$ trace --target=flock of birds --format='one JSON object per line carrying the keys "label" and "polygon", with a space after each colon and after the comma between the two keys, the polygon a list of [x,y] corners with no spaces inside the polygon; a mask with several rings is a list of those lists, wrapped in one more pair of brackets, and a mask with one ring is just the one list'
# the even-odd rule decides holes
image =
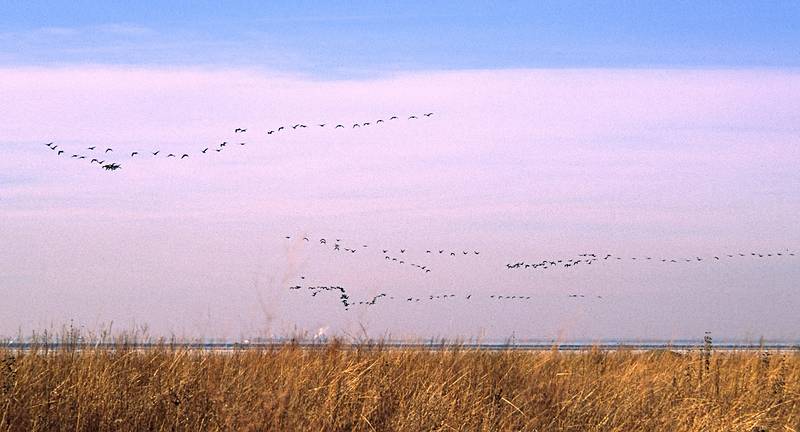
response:
{"label": "flock of birds", "polygon": [[[389,263],[400,265],[406,265],[425,273],[431,273],[432,270],[429,264],[423,264],[419,263],[421,257],[413,258],[414,255],[421,255],[423,250],[411,250],[407,248],[399,248],[371,247],[367,244],[361,243],[352,244],[345,242],[342,238],[327,237],[313,238],[308,236],[294,237],[290,235],[283,237],[287,240],[297,239],[304,244],[317,245],[320,247],[329,249],[333,252],[337,252],[355,254],[358,252],[361,254],[369,253],[376,254]],[[463,250],[441,249],[432,248],[424,250],[424,255],[440,255],[444,257],[455,258],[462,257],[474,257],[480,255],[480,251],[476,250]]]}
{"label": "flock of birds", "polygon": [[528,262],[522,261],[506,264],[506,269],[519,269],[542,270],[562,268],[575,268],[579,265],[591,265],[595,263],[627,261],[632,262],[652,262],[673,264],[674,263],[688,263],[719,262],[725,260],[749,258],[758,259],[788,257],[796,257],[797,253],[785,250],[778,252],[741,252],[720,254],[709,256],[677,257],[664,258],[651,256],[623,257],[609,254],[584,253],[568,259],[546,259],[534,262]]}
{"label": "flock of birds", "polygon": [[[442,248],[417,249],[403,248],[372,247],[368,244],[347,242],[340,238],[285,235],[284,239],[303,245],[315,246],[346,255],[358,254],[381,257],[387,262],[407,265],[427,273],[432,271],[429,264],[419,264],[420,258],[438,256],[449,258],[485,258],[479,250],[470,250]],[[800,256],[800,254],[787,250],[768,252],[741,252],[704,256],[697,256],[677,258],[667,258],[652,256],[635,256],[623,257],[610,254],[582,253],[570,258],[548,259],[532,262],[522,261],[504,264],[506,269],[529,269],[534,270],[573,269],[577,267],[609,262],[710,263],[738,259],[749,259],[787,258]],[[536,301],[535,296],[516,294],[496,294],[485,295],[443,293],[431,294],[424,296],[396,296],[389,293],[381,293],[373,297],[360,300],[353,300],[345,288],[337,285],[307,285],[297,284],[288,288],[293,291],[305,290],[315,297],[322,293],[336,293],[345,310],[349,310],[354,306],[373,306],[380,302],[395,301],[410,303],[436,302],[457,299],[467,300],[484,299],[495,301],[513,302]],[[570,293],[565,296],[570,299],[603,300],[603,296],[578,293]],[[305,276],[300,276],[301,281],[305,282]]]}
{"label": "flock of birds", "polygon": [[[337,294],[340,302],[346,311],[352,307],[357,305],[368,306],[373,306],[377,304],[379,300],[384,301],[396,301],[415,304],[429,302],[440,302],[460,298],[468,301],[479,296],[468,294],[459,296],[451,293],[445,294],[432,294],[420,297],[415,296],[405,297],[398,297],[385,293],[378,294],[368,299],[353,301],[345,288],[337,285],[299,285],[290,286],[289,290],[295,291],[306,290],[314,297],[322,293],[329,292]],[[527,295],[501,295],[494,294],[482,297],[497,301],[531,301],[533,296]],[[567,298],[586,298],[590,296],[582,294],[568,294]],[[603,296],[592,296],[597,299],[602,300]]]}
{"label": "flock of birds", "polygon": [[[81,161],[88,161],[91,165],[95,164],[108,171],[115,171],[121,168],[121,164],[117,161],[110,160],[118,157],[114,148],[109,147],[101,148],[94,146],[89,147],[79,152],[68,151],[53,142],[44,144],[58,156],[66,155],[70,158]],[[195,153],[176,153],[164,152],[158,149],[146,151],[136,150],[126,154],[128,159],[146,157],[156,157],[173,158],[177,160],[182,160],[221,152],[230,147],[246,146],[247,142],[243,140],[237,140],[237,142],[224,141],[212,147],[207,146]],[[333,126],[328,123],[315,123],[313,127],[320,128],[343,129],[348,128],[352,129],[379,125],[392,121],[396,121],[401,118],[396,115],[391,115],[386,120],[382,118],[373,121],[357,122],[351,125],[337,124]],[[310,127],[302,122],[290,125],[282,125],[266,131],[266,135],[270,136],[304,129]],[[415,120],[421,118],[429,118],[434,115],[433,111],[418,115],[414,114],[407,116],[407,120]],[[234,134],[244,137],[249,129],[240,127],[234,129]]]}

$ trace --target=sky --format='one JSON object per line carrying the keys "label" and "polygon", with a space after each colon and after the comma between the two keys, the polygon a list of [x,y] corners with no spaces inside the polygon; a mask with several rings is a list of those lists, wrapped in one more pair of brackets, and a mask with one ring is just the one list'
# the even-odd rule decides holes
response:
{"label": "sky", "polygon": [[[799,340],[800,276],[800,71],[800,6],[792,2],[563,2],[462,2],[457,9],[445,2],[329,3],[173,2],[171,7],[145,2],[11,2],[0,4],[0,301],[0,337],[72,323],[90,330],[147,326],[153,334],[236,339],[297,333],[404,338],[634,340],[700,338],[706,330],[725,340]],[[573,257],[581,253],[612,254],[626,259],[573,269],[507,270],[506,263]],[[390,292],[397,300],[343,310],[335,294],[288,290],[296,284],[345,286],[355,301]],[[87,147],[108,148],[123,168],[112,173],[67,155],[102,156]],[[430,267],[430,273],[384,260],[383,248]],[[360,247],[349,256],[318,244],[321,237]],[[713,260],[712,256],[756,251],[773,257]],[[454,299],[409,303],[398,299],[454,293]],[[678,265],[630,260],[644,257],[693,259]],[[425,250],[481,251],[453,258],[425,254]],[[267,136],[266,131],[299,122],[311,127]],[[497,301],[489,295],[531,295],[525,302]],[[69,152],[61,158],[43,145],[50,141]],[[191,155],[183,161],[162,157],[168,152]]]}

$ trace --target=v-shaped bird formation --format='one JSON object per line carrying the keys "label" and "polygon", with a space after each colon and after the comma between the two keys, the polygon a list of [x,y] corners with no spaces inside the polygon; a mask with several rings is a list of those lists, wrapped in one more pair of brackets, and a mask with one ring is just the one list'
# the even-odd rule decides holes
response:
{"label": "v-shaped bird formation", "polygon": [[[187,153],[179,152],[166,152],[159,149],[126,151],[124,155],[118,155],[113,147],[105,147],[91,146],[79,151],[68,151],[54,142],[44,144],[58,156],[67,156],[71,159],[87,161],[92,165],[96,164],[107,171],[115,171],[122,168],[121,158],[131,159],[144,157],[155,158],[173,158],[179,161],[189,160],[199,157],[207,157],[233,148],[246,146],[248,142],[244,140],[236,140],[236,142],[221,141],[211,146],[206,145],[194,152]],[[353,129],[374,126],[379,126],[388,122],[400,121],[400,116],[392,115],[385,120],[381,118],[373,121],[355,122],[351,124],[337,124],[333,126],[329,123],[313,123],[311,127],[304,123],[296,123],[274,127],[264,132],[262,136],[271,137],[295,131],[300,131],[309,127],[334,129]],[[238,127],[232,130],[237,137],[243,137],[248,136],[248,128]],[[421,113],[421,118],[429,118],[433,116],[433,112]],[[407,120],[411,121],[420,119],[416,114],[407,116]]]}

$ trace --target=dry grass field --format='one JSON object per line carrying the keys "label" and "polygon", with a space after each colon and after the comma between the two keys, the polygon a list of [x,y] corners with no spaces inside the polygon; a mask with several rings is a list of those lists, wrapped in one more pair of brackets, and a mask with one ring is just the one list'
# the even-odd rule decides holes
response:
{"label": "dry grass field", "polygon": [[85,431],[201,430],[256,431],[628,431],[800,431],[800,353],[717,352],[708,349],[682,354],[666,351],[588,351],[579,353],[502,351],[395,349],[371,345],[345,346],[334,342],[314,350],[288,344],[279,348],[215,353],[164,346],[143,351],[121,345],[111,348],[14,351],[0,349],[0,431],[80,430]]}

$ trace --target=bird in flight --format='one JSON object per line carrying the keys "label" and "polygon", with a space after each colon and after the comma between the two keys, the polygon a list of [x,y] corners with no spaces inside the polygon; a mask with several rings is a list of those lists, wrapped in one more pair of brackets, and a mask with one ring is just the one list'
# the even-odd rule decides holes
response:
{"label": "bird in flight", "polygon": [[102,167],[107,170],[110,171],[114,171],[121,168],[121,166],[115,163],[111,163],[113,164],[103,165]]}
{"label": "bird in flight", "polygon": [[167,155],[167,158],[172,157],[176,157],[175,154],[171,154],[171,153]]}
{"label": "bird in flight", "polygon": [[210,148],[205,148],[205,149],[201,151],[201,153],[206,154],[206,153],[209,149]]}
{"label": "bird in flight", "polygon": [[407,118],[409,119],[416,119],[418,118],[414,115],[412,115]]}
{"label": "bird in flight", "polygon": [[225,142],[223,142],[220,144],[218,145],[221,147],[225,147],[227,144],[226,140]]}
{"label": "bird in flight", "polygon": [[241,128],[236,128],[234,132],[236,133],[240,133],[240,132],[242,133],[247,131],[247,129]]}
{"label": "bird in flight", "polygon": [[62,150],[59,150],[57,153],[57,155],[60,155],[64,153],[66,151]]}
{"label": "bird in flight", "polygon": [[376,121],[376,124],[379,123],[385,122],[384,121],[383,119],[379,119]]}
{"label": "bird in flight", "polygon": [[105,151],[105,153],[107,153],[113,151],[113,149],[109,148],[108,147]]}
{"label": "bird in flight", "polygon": [[322,123],[324,124],[318,124],[319,127],[323,127],[327,124]]}
{"label": "bird in flight", "polygon": [[154,156],[157,156],[160,152],[161,151],[156,151],[152,153]]}
{"label": "bird in flight", "polygon": [[273,130],[271,130],[266,133],[269,135],[270,135],[274,133],[275,131]]}
{"label": "bird in flight", "polygon": [[132,152],[131,154],[131,158],[132,157],[136,155],[138,155],[138,152]]}
{"label": "bird in flight", "polygon": [[341,124],[338,124],[334,127],[337,128],[343,128],[345,127]]}
{"label": "bird in flight", "polygon": [[353,128],[359,127],[361,126],[357,123],[356,122],[353,126]]}
{"label": "bird in flight", "polygon": [[429,117],[433,115],[434,113],[432,112],[427,113],[423,114],[424,116]]}
{"label": "bird in flight", "polygon": [[391,116],[389,120],[394,120],[399,118],[396,116]]}
{"label": "bird in flight", "polygon": [[190,156],[187,154],[183,154],[180,159],[188,158]]}
{"label": "bird in flight", "polygon": [[96,148],[96,146],[91,146],[93,147],[89,147],[86,149],[91,150],[95,150]]}
{"label": "bird in flight", "polygon": [[282,126],[277,129],[279,131],[280,131],[284,129],[284,126]]}

